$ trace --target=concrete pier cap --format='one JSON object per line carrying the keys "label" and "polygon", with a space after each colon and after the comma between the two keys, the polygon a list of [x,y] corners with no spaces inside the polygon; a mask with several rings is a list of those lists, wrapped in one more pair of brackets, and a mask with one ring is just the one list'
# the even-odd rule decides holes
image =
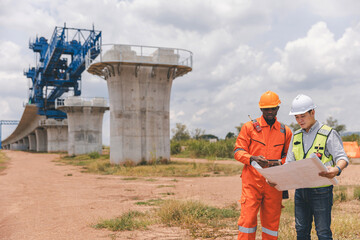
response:
{"label": "concrete pier cap", "polygon": [[102,155],[102,125],[104,112],[109,109],[107,102],[104,98],[97,97],[95,98],[84,98],[76,96],[72,96],[65,99],[62,104],[56,106],[58,109],[67,113],[68,131],[68,139],[67,150],[69,155],[87,154],[93,152],[97,152]]}
{"label": "concrete pier cap", "polygon": [[[101,53],[96,59],[92,60],[89,55],[86,58],[86,68],[89,73],[100,76],[106,80],[108,85],[110,109],[110,162],[117,164],[134,164],[158,162],[166,162],[170,160],[170,138],[169,121],[170,98],[172,83],[174,79],[192,71],[192,52],[182,49],[167,48],[135,45],[107,44],[101,46]],[[89,50],[89,54],[93,51]]]}

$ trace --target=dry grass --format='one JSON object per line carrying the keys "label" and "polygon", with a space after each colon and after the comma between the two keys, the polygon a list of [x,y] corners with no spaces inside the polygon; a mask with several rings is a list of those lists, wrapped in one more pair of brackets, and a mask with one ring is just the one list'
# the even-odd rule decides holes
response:
{"label": "dry grass", "polygon": [[[137,205],[141,205],[154,206],[155,208],[144,213],[140,213],[131,211],[122,215],[116,219],[104,220],[93,227],[99,228],[106,228],[115,231],[142,229],[145,230],[148,225],[160,224],[171,227],[175,226],[183,228],[188,230],[192,238],[197,239],[222,239],[231,236],[236,238],[237,233],[237,220],[240,212],[235,205],[225,208],[218,208],[206,205],[197,201],[187,201],[171,200],[153,199],[146,202],[138,202]],[[358,229],[360,229],[360,222],[358,221],[360,212],[360,201],[356,200],[352,200],[344,202],[336,201],[333,207],[332,218],[332,229],[334,239],[345,240],[351,240],[360,239],[360,235]],[[284,206],[281,217],[279,231],[279,240],[296,239],[294,208],[294,203],[292,198],[282,202]],[[313,225],[312,234],[312,239],[316,239],[315,227]],[[261,230],[257,230],[257,239],[261,239]],[[259,221],[258,226],[262,226]]]}
{"label": "dry grass", "polygon": [[93,226],[95,228],[99,229],[106,228],[112,231],[129,231],[141,229],[146,229],[149,224],[151,224],[151,222],[149,219],[149,214],[136,211],[130,211],[122,215],[117,218],[108,220],[103,220],[99,223]]}
{"label": "dry grass", "polygon": [[191,237],[198,239],[220,239],[226,236],[231,236],[235,237],[237,234],[236,226],[236,221],[239,215],[239,211],[233,208],[219,208],[208,206],[197,201],[161,200],[157,199],[153,201],[148,201],[149,206],[158,206],[158,207],[144,213],[135,212],[131,211],[124,214],[117,218],[108,220],[104,220],[93,226],[96,228],[106,228],[113,231],[119,231],[141,229],[146,229],[147,226],[157,224],[162,224],[169,227],[180,227],[189,230]]}
{"label": "dry grass", "polygon": [[[355,191],[356,187],[352,186],[340,186],[339,188],[335,188],[334,193],[334,204],[332,210],[332,223],[331,227],[333,234],[333,239],[342,240],[356,240],[360,239],[360,223],[359,219],[360,215],[360,201],[350,197],[344,200],[335,200],[335,197],[338,191],[342,191],[347,192]],[[296,239],[295,221],[294,212],[294,202],[293,198],[283,201],[283,205],[286,207],[282,211],[279,230],[279,240]],[[312,234],[312,239],[317,239],[314,223],[313,222]],[[257,236],[261,237],[261,233],[257,232]]]}
{"label": "dry grass", "polygon": [[136,166],[128,166],[111,164],[107,155],[103,155],[98,158],[94,158],[93,155],[81,155],[77,156],[64,156],[58,161],[71,165],[82,166],[85,172],[108,175],[116,175],[138,177],[205,177],[228,176],[240,174],[243,165],[230,165],[210,163],[198,163],[174,162],[172,161],[165,164],[140,165]]}
{"label": "dry grass", "polygon": [[[236,204],[231,208],[217,208],[205,205],[200,202],[166,200],[158,198],[134,204],[154,207],[146,213],[140,213],[131,211],[122,215],[116,219],[108,220],[104,220],[95,226],[98,228],[106,228],[116,231],[128,230],[133,229],[146,230],[147,226],[157,224],[162,224],[165,226],[179,226],[188,230],[192,238],[197,239],[222,239],[231,237],[235,239],[238,232],[236,225],[240,210],[236,209]],[[94,159],[87,155],[73,157],[63,157],[60,161],[65,163],[84,167],[84,171],[101,174],[111,174],[129,176],[123,180],[136,180],[140,177],[149,177],[147,181],[153,181],[151,177],[196,177],[219,176],[239,174],[242,166],[219,164],[208,164],[175,162],[171,162],[167,164],[158,164],[142,166],[120,166],[110,164],[107,155]],[[360,239],[360,186],[334,186],[334,202],[332,214],[332,229],[334,239],[344,240],[343,239],[351,240]],[[294,202],[292,194],[289,199],[282,202],[284,206],[281,217],[279,231],[279,240],[296,239],[294,208]],[[315,227],[312,228],[312,239],[317,239],[316,234]],[[258,228],[257,235],[257,239],[261,239],[261,228]],[[159,188],[171,188],[173,185],[159,185]],[[262,226],[259,221],[258,226]]]}
{"label": "dry grass", "polygon": [[8,159],[2,151],[0,151],[0,172],[4,170],[5,169],[9,159]]}

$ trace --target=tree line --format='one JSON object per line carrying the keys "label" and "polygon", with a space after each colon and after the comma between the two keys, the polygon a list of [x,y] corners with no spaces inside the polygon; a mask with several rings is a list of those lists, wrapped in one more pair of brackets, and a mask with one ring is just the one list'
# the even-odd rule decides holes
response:
{"label": "tree line", "polygon": [[[189,131],[186,125],[181,123],[176,123],[176,127],[171,130],[173,134],[172,140],[176,141],[180,141],[192,139],[207,139],[214,138],[218,139],[220,138],[216,136],[211,134],[205,134],[205,130],[200,128],[197,128],[192,131]],[[346,126],[343,124],[339,124],[337,120],[332,117],[330,117],[325,120],[327,121],[323,123],[331,127],[337,131],[338,133],[342,133],[346,130]],[[225,136],[225,140],[226,139],[237,137],[238,133],[239,134],[244,123],[240,123],[240,124],[241,125],[233,127],[237,130],[237,133],[232,132],[228,132]],[[288,125],[292,130],[294,132],[300,128],[299,124],[295,123],[290,123],[292,124]]]}
{"label": "tree line", "polygon": [[[184,151],[191,157],[198,157],[233,158],[233,150],[236,138],[240,132],[242,127],[244,123],[240,123],[240,125],[233,127],[238,131],[234,132],[229,132],[226,134],[224,139],[222,139],[217,136],[210,134],[206,134],[205,129],[197,128],[191,131],[187,127],[185,124],[180,123],[176,123],[176,127],[171,130],[173,134],[171,141],[171,155],[178,154]],[[330,117],[323,123],[335,129],[338,133],[342,133],[346,130],[346,126],[343,124],[339,124],[337,120],[332,117]],[[360,146],[360,135],[354,133],[346,136],[342,136],[342,141],[357,141]],[[289,125],[293,132],[301,128],[297,123],[292,123]],[[211,139],[216,139],[216,141],[211,141]]]}

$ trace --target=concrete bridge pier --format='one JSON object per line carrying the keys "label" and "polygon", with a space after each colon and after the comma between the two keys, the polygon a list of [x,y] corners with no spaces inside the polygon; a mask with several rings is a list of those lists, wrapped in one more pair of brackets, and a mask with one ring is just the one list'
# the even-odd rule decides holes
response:
{"label": "concrete bridge pier", "polygon": [[36,144],[36,151],[39,152],[47,152],[47,133],[45,129],[43,128],[37,128],[36,130],[35,128]]}
{"label": "concrete bridge pier", "polygon": [[67,150],[68,138],[68,128],[67,121],[66,119],[62,120],[49,119],[45,119],[40,121],[40,126],[44,128],[46,131],[47,148],[47,152],[66,152]]}
{"label": "concrete bridge pier", "polygon": [[32,151],[36,151],[36,137],[34,133],[32,133],[28,136],[29,146],[29,150]]}
{"label": "concrete bridge pier", "polygon": [[23,145],[24,150],[29,150],[29,141],[28,137],[25,137],[22,139]]}
{"label": "concrete bridge pier", "polygon": [[[88,69],[89,72],[104,77],[107,82],[109,94],[110,110],[110,159],[111,163],[120,164],[129,163],[134,164],[138,164],[142,162],[166,161],[170,160],[170,151],[169,110],[171,89],[173,80],[177,77],[191,71],[191,65],[186,65],[180,55],[180,51],[176,49],[121,45],[111,45],[108,51],[102,51],[101,55],[100,62],[92,63]],[[183,50],[187,55],[187,60],[192,64],[192,53],[188,51]]]}
{"label": "concrete bridge pier", "polygon": [[23,151],[27,150],[26,146],[24,144],[23,139],[20,140],[14,143],[10,144],[10,149],[13,150],[19,150]]}
{"label": "concrete bridge pier", "polygon": [[67,150],[69,155],[76,155],[94,152],[102,153],[102,125],[104,112],[109,109],[106,100],[103,98],[94,98],[90,100],[86,100],[79,97],[68,97],[64,102],[64,106],[59,106],[56,108],[67,113],[68,127],[68,143]]}
{"label": "concrete bridge pier", "polygon": [[17,148],[18,144],[16,141],[15,143],[11,143],[10,146],[10,150],[19,150]]}

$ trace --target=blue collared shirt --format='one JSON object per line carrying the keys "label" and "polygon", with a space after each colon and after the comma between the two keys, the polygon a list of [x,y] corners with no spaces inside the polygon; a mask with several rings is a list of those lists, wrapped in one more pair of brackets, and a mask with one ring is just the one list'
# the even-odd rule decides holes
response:
{"label": "blue collared shirt", "polygon": [[[326,144],[326,148],[329,153],[333,156],[333,160],[337,163],[340,159],[342,159],[349,163],[349,161],[345,152],[341,138],[337,131],[333,130],[332,130],[328,137]],[[303,129],[301,130],[303,134],[303,140],[305,154],[310,149],[315,139],[316,135],[318,131],[323,125],[316,121],[314,125],[310,128],[309,132],[307,132]],[[286,159],[286,163],[289,162],[296,161],[294,154],[292,150],[293,146],[293,134]]]}

